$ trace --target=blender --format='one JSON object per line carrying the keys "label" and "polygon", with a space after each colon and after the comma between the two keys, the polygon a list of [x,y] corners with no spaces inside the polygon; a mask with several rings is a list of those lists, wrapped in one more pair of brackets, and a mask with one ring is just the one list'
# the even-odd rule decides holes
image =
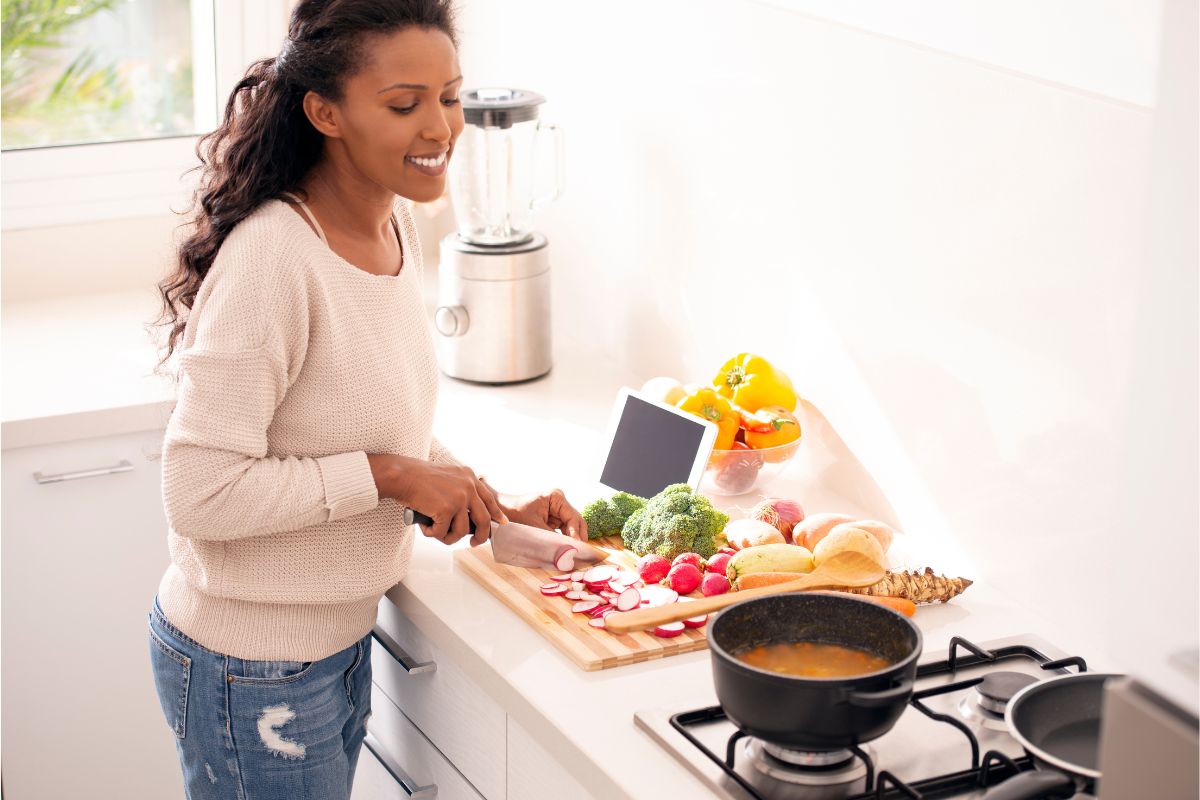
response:
{"label": "blender", "polygon": [[[537,119],[543,96],[526,90],[497,88],[464,91],[461,96],[466,124],[449,165],[450,191],[457,229],[440,242],[438,305],[434,317],[439,366],[445,374],[465,381],[499,384],[528,380],[548,373],[552,365],[551,341],[550,266],[546,237],[531,227],[535,208],[558,197],[562,187],[562,136],[558,127]],[[548,155],[546,144],[553,143],[553,169],[539,168],[538,157]]]}

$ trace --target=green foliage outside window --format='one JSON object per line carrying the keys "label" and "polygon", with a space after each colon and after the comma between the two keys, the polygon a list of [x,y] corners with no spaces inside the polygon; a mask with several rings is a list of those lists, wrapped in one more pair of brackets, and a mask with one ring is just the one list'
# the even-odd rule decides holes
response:
{"label": "green foliage outside window", "polygon": [[[4,149],[142,138],[191,132],[193,116],[191,46],[187,37],[189,0],[158,0],[153,3],[135,0],[0,0],[0,117]],[[122,45],[117,41],[93,41],[97,30],[115,30],[125,35],[131,14],[141,14],[153,30],[168,32],[126,54],[115,53]]]}

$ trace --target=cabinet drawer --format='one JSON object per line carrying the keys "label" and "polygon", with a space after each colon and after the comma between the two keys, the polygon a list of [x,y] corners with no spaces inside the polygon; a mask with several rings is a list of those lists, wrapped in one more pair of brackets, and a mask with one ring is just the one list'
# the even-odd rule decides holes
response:
{"label": "cabinet drawer", "polygon": [[406,792],[383,764],[368,747],[364,746],[360,752],[353,780],[350,800],[389,800],[397,796],[402,798],[406,796]]}
{"label": "cabinet drawer", "polygon": [[570,771],[547,752],[529,733],[510,717],[508,721],[508,759],[507,796],[515,800],[555,800],[562,797],[568,797],[574,800],[595,800],[596,796],[587,789]]}
{"label": "cabinet drawer", "polygon": [[[372,712],[368,722],[368,737],[360,757],[367,769],[362,780],[371,782],[362,790],[375,793],[361,795],[370,800],[413,798],[427,800],[484,800],[473,786],[376,685],[372,692]],[[359,780],[356,775],[355,788],[357,798]]]}
{"label": "cabinet drawer", "polygon": [[[484,796],[492,800],[500,800],[506,796],[506,756],[505,749],[507,718],[505,711],[450,660],[444,656],[386,596],[380,603],[372,659],[374,682]],[[377,636],[387,637],[403,651],[407,669]]]}

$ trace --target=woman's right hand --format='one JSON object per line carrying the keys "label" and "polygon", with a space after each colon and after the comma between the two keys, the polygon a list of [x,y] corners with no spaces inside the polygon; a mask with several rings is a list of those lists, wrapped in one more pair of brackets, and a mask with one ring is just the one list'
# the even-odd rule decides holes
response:
{"label": "woman's right hand", "polygon": [[490,535],[492,521],[503,523],[509,522],[494,492],[469,467],[440,464],[402,456],[385,454],[379,455],[367,454],[380,497],[392,497],[402,505],[421,512],[435,520],[431,527],[422,527],[423,534],[449,545],[470,534],[470,524],[474,523],[475,531],[471,544],[475,546],[486,542]]}

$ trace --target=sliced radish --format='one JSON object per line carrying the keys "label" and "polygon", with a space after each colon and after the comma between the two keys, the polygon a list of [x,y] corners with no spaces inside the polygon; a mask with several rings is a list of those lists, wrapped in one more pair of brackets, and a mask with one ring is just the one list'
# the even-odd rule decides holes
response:
{"label": "sliced radish", "polygon": [[585,583],[585,585],[589,591],[597,592],[611,590],[609,583],[605,582],[603,583]]}
{"label": "sliced radish", "polygon": [[585,599],[585,593],[580,591],[570,590],[565,593],[565,598],[569,600],[581,600]]}
{"label": "sliced radish", "polygon": [[573,581],[569,584],[571,591],[583,591],[585,588],[585,584],[579,581]]}
{"label": "sliced radish", "polygon": [[598,565],[586,571],[583,580],[592,583],[609,581],[617,572],[616,568],[610,565]]}
{"label": "sliced radish", "polygon": [[575,571],[571,573],[571,581],[581,582],[583,578],[584,572],[582,571]]}
{"label": "sliced radish", "polygon": [[695,617],[683,620],[683,624],[688,628],[699,628],[705,626],[707,619],[707,615],[703,615],[701,616]]}
{"label": "sliced radish", "polygon": [[549,589],[545,588],[541,588],[541,593],[546,596],[561,596],[569,592],[563,584],[556,584],[553,588]]}
{"label": "sliced radish", "polygon": [[570,574],[565,574],[563,575],[553,576],[551,580],[558,582],[568,582],[572,579]]}
{"label": "sliced radish", "polygon": [[673,622],[657,626],[653,632],[657,636],[668,638],[680,635],[685,630],[685,625],[681,622]]}
{"label": "sliced radish", "polygon": [[575,565],[575,555],[576,551],[573,547],[567,546],[560,549],[554,559],[554,565],[557,570],[562,571],[572,570]]}
{"label": "sliced radish", "polygon": [[572,607],[572,611],[575,613],[585,613],[594,609],[600,605],[599,601],[591,600],[583,600],[585,601],[576,602]]}
{"label": "sliced radish", "polygon": [[638,590],[643,601],[648,601],[648,605],[652,607],[667,605],[676,602],[679,598],[679,594],[673,590],[656,584],[646,586]]}
{"label": "sliced radish", "polygon": [[541,585],[540,589],[545,590],[555,589],[559,588],[559,584],[555,582],[545,584]]}
{"label": "sliced radish", "polygon": [[609,604],[603,604],[589,612],[586,612],[592,617],[599,617],[604,615],[612,606]]}
{"label": "sliced radish", "polygon": [[606,590],[599,592],[599,595],[607,599],[616,599],[620,593],[615,591],[609,590]]}
{"label": "sliced radish", "polygon": [[641,602],[642,596],[638,589],[632,588],[626,588],[616,599],[614,603],[618,610],[623,611],[629,611],[638,607]]}
{"label": "sliced radish", "polygon": [[605,621],[603,617],[595,617],[590,619],[588,623],[591,627],[598,628],[602,629],[605,628]]}

